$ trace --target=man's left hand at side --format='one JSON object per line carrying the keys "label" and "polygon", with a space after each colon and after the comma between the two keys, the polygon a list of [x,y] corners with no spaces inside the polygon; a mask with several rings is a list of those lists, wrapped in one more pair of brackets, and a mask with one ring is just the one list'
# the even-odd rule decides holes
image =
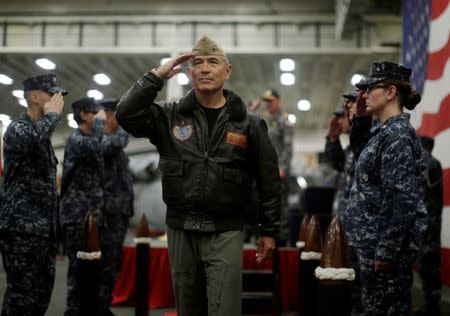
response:
{"label": "man's left hand at side", "polygon": [[272,237],[264,236],[260,236],[256,256],[256,263],[258,264],[262,262],[267,258],[272,256],[273,252],[275,249],[275,239]]}

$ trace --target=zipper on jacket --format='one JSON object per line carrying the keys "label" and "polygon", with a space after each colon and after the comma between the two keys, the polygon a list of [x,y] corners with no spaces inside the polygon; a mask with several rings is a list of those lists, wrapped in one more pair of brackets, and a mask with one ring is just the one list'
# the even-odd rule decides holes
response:
{"label": "zipper on jacket", "polygon": [[227,113],[223,113],[223,111],[219,116],[211,132],[210,138],[209,141],[208,151],[209,153],[215,143],[217,146],[217,142],[212,142],[215,141],[216,141],[217,135],[221,133],[219,133],[220,129],[224,123],[228,120],[229,116]]}
{"label": "zipper on jacket", "polygon": [[206,178],[208,170],[208,163],[209,155],[208,151],[206,151],[203,153],[202,172],[202,181],[201,190],[202,198],[204,198],[205,193],[206,181],[207,183]]}
{"label": "zipper on jacket", "polygon": [[204,110],[199,109],[194,111],[194,114],[199,122],[202,141],[200,142],[202,147],[201,150],[203,153],[201,175],[200,192],[200,196],[202,200],[204,197],[206,182],[205,178],[207,173],[207,166],[209,153],[208,144],[208,129],[206,120],[206,116],[203,111]]}

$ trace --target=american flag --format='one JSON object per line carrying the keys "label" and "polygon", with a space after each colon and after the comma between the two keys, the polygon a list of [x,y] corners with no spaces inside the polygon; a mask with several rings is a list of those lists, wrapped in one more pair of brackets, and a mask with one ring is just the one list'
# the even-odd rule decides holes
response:
{"label": "american flag", "polygon": [[441,162],[444,172],[444,206],[441,231],[442,253],[441,271],[443,281],[446,285],[450,285],[450,228],[448,224],[450,219],[450,90],[450,0],[404,0],[403,5],[403,63],[414,70],[411,80],[413,86],[422,93],[422,101],[412,113],[412,122],[415,126],[419,135],[425,135],[435,138],[435,147],[432,154]]}

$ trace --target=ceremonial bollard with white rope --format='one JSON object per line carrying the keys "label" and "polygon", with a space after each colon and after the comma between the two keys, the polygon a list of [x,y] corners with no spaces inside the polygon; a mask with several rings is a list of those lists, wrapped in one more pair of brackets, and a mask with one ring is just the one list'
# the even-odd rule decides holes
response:
{"label": "ceremonial bollard with white rope", "polygon": [[300,226],[299,235],[299,239],[296,243],[296,246],[298,250],[299,265],[298,268],[298,282],[299,286],[298,295],[298,312],[300,313],[303,308],[301,302],[302,304],[302,298],[305,293],[303,293],[300,284],[302,283],[301,276],[301,270],[303,266],[300,262],[300,257],[305,245],[307,230],[310,218],[309,214],[305,213],[302,218],[302,220]]}
{"label": "ceremonial bollard with white rope", "polygon": [[341,222],[337,216],[335,216],[329,226],[322,251],[321,265],[315,269],[315,275],[318,280],[318,296],[319,300],[317,306],[317,311],[319,316],[351,316],[351,290],[352,282],[355,278],[355,272],[352,267],[350,259],[347,239]]}
{"label": "ceremonial bollard with white rope", "polygon": [[312,215],[310,219],[307,227],[305,245],[300,257],[300,280],[299,291],[302,293],[300,301],[300,316],[315,316],[317,281],[314,275],[315,269],[319,266],[321,257],[322,245],[322,235],[319,222],[316,215]]}
{"label": "ceremonial bollard with white rope", "polygon": [[150,252],[149,250],[151,242],[147,218],[144,214],[136,228],[136,238],[133,240],[136,244],[136,265],[135,288],[135,297],[136,301],[135,312],[135,316],[147,316],[149,311],[149,304],[148,300],[149,296],[149,276],[150,256]]}
{"label": "ceremonial bollard with white rope", "polygon": [[304,250],[303,249],[305,245],[307,230],[308,225],[310,220],[310,215],[306,213],[303,216],[300,226],[299,235],[299,240],[297,241],[296,246],[299,252],[299,253]]}
{"label": "ceremonial bollard with white rope", "polygon": [[92,211],[89,211],[85,220],[81,237],[81,242],[80,249],[77,253],[77,257],[79,270],[78,279],[79,277],[80,301],[80,307],[79,309],[80,315],[87,316],[98,316],[99,310],[99,303],[98,298],[99,294],[100,270],[100,265],[101,255],[98,228],[94,217]]}

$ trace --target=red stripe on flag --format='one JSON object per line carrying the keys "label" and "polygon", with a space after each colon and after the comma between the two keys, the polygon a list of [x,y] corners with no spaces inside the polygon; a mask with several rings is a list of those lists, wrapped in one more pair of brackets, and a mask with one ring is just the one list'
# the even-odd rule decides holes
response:
{"label": "red stripe on flag", "polygon": [[446,63],[450,56],[450,33],[449,38],[445,46],[440,50],[430,54],[428,54],[428,67],[427,80],[434,80],[438,79],[442,76]]}
{"label": "red stripe on flag", "polygon": [[433,20],[437,18],[444,12],[446,8],[449,4],[450,0],[434,0],[432,1],[431,10],[431,19]]}
{"label": "red stripe on flag", "polygon": [[441,248],[441,279],[443,284],[447,286],[450,286],[450,249],[448,248]]}
{"label": "red stripe on flag", "polygon": [[[442,101],[438,112],[434,114],[424,113],[422,117],[422,123],[421,127],[417,130],[417,134],[424,136],[434,137],[441,132],[446,129],[450,128],[450,93]],[[423,106],[427,106],[425,103]]]}
{"label": "red stripe on flag", "polygon": [[[450,206],[450,168],[443,170],[443,181],[444,199],[444,206]],[[448,228],[448,226],[446,225],[444,226]]]}

